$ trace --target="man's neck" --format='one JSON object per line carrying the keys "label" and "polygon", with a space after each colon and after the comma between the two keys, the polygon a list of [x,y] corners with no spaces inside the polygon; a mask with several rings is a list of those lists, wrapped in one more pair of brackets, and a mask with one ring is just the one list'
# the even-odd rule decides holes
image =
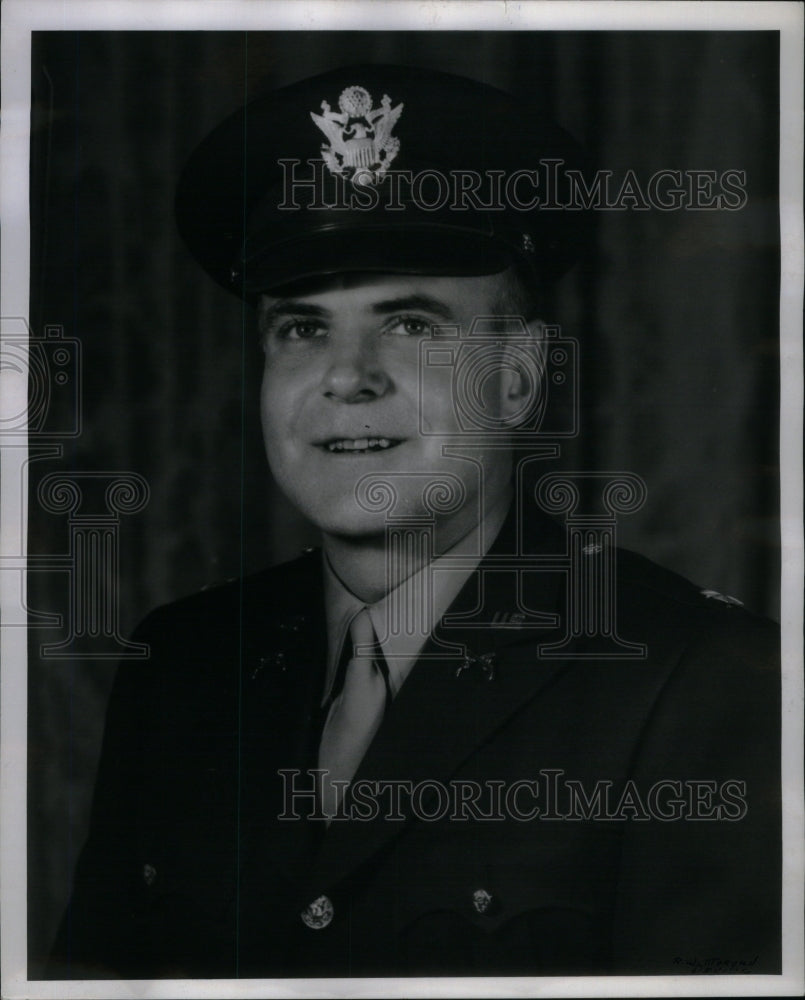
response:
{"label": "man's neck", "polygon": [[[478,526],[478,520],[467,523],[453,520],[445,524],[423,526],[423,532],[434,530],[432,551],[427,545],[406,545],[393,562],[389,557],[386,534],[356,537],[323,534],[323,549],[333,571],[348,590],[367,604],[375,603],[409,577],[420,570],[429,559],[448,551]],[[490,521],[492,513],[502,513],[511,503],[511,491],[508,489],[488,506],[481,521]]]}

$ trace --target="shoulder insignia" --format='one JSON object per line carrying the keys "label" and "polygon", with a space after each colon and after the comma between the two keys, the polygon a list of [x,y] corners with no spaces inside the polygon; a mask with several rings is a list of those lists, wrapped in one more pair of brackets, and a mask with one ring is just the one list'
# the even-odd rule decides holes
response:
{"label": "shoulder insignia", "polygon": [[199,593],[203,593],[212,590],[234,583],[238,580],[238,577],[232,576],[223,580],[219,580],[202,585],[199,590]]}
{"label": "shoulder insignia", "polygon": [[700,593],[704,598],[715,600],[730,606],[739,606],[744,607],[743,602],[732,596],[726,595],[714,590],[705,589],[700,591]]}

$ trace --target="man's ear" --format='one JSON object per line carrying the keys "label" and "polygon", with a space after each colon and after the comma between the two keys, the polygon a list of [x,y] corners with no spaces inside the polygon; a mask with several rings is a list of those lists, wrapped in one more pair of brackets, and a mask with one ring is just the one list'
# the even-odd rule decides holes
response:
{"label": "man's ear", "polygon": [[529,321],[523,334],[510,334],[506,343],[501,369],[500,396],[500,412],[503,423],[514,428],[529,420],[543,404],[545,388],[544,383],[545,368],[544,347],[544,322],[538,319]]}

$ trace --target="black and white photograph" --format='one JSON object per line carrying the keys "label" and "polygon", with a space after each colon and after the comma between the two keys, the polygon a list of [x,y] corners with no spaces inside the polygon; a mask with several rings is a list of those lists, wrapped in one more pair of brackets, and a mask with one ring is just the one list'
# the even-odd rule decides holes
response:
{"label": "black and white photograph", "polygon": [[2,464],[2,996],[549,996],[798,994],[802,987],[802,7],[795,3],[211,3],[8,3],[2,9]]}

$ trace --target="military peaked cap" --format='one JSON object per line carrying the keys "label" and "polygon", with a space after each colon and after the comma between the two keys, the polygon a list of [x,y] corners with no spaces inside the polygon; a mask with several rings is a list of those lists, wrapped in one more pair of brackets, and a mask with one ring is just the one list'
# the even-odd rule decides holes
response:
{"label": "military peaked cap", "polygon": [[585,238],[587,213],[567,205],[572,187],[588,168],[577,141],[544,114],[496,88],[471,79],[429,70],[374,64],[338,69],[256,97],[217,127],[193,152],[179,180],[175,207],[179,229],[195,257],[219,284],[247,298],[299,279],[351,271],[445,275],[493,274],[513,264],[524,266],[541,282],[550,282],[570,266]]}

